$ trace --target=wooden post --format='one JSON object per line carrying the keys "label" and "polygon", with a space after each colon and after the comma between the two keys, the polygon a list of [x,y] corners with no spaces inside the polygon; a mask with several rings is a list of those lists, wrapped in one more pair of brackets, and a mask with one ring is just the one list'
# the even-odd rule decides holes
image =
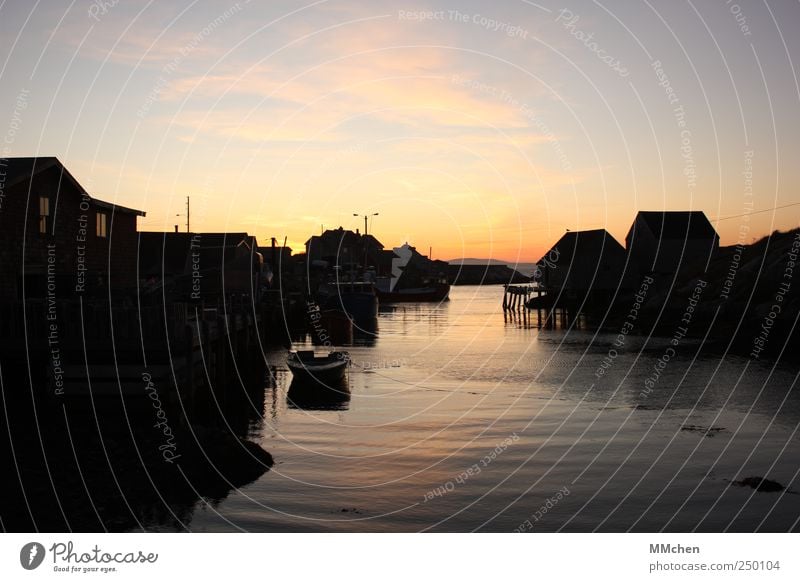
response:
{"label": "wooden post", "polygon": [[185,363],[185,372],[184,383],[186,392],[185,396],[188,406],[185,406],[185,410],[192,411],[194,406],[194,379],[193,375],[194,361],[194,329],[190,324],[184,328],[185,332],[185,355],[184,359]]}

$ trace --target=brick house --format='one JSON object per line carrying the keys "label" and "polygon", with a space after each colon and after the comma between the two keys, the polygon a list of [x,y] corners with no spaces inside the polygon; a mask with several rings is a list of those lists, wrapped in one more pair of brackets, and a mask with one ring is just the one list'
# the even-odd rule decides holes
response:
{"label": "brick house", "polygon": [[0,300],[6,303],[32,298],[54,297],[59,300],[77,296],[108,295],[109,286],[112,293],[132,291],[136,285],[137,217],[146,215],[142,212],[92,198],[56,157],[0,158]]}

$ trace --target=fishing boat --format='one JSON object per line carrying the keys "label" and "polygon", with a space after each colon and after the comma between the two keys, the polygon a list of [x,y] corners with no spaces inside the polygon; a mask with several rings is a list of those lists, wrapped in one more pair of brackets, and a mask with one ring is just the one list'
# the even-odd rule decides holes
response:
{"label": "fishing boat", "polygon": [[394,255],[392,261],[391,276],[378,277],[376,283],[376,293],[380,303],[417,302],[441,302],[448,299],[450,287],[446,279],[445,263],[438,261],[433,261],[417,252],[415,248],[406,242],[403,246],[393,248]]}
{"label": "fishing boat", "polygon": [[349,352],[343,351],[332,351],[324,356],[317,356],[313,350],[290,352],[287,360],[287,364],[294,377],[294,381],[332,387],[339,385],[346,379],[346,372],[350,362]]}
{"label": "fishing boat", "polygon": [[321,285],[318,291],[318,301],[323,310],[338,310],[344,312],[353,320],[358,321],[368,320],[378,317],[378,300],[374,284],[368,281],[352,281],[350,282],[329,282]]}

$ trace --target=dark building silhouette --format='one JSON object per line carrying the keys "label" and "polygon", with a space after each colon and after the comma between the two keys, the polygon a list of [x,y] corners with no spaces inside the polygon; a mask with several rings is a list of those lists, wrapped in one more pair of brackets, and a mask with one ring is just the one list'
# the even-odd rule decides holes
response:
{"label": "dark building silhouette", "polygon": [[307,260],[311,265],[316,261],[323,261],[332,267],[337,265],[344,269],[356,269],[360,267],[379,267],[382,263],[382,253],[384,246],[373,235],[365,235],[338,227],[338,229],[326,230],[320,235],[311,236],[305,243]]}
{"label": "dark building silhouette", "polygon": [[632,267],[641,273],[674,274],[680,267],[696,262],[707,262],[719,250],[719,236],[705,215],[702,211],[639,211],[626,236],[626,246]]}
{"label": "dark building silhouette", "polygon": [[547,288],[565,293],[570,298],[584,297],[590,292],[606,295],[612,292],[619,286],[626,259],[625,249],[605,229],[566,232],[544,256],[537,262],[538,270],[537,280]]}
{"label": "dark building silhouette", "polygon": [[6,302],[30,298],[53,297],[62,299],[81,294],[107,293],[108,285],[113,291],[134,289],[136,284],[137,217],[145,216],[145,212],[94,199],[55,157],[0,158],[0,191],[2,203],[0,213],[0,300]]}
{"label": "dark building silhouette", "polygon": [[251,294],[266,282],[261,280],[263,274],[263,257],[258,251],[255,237],[244,233],[201,233],[141,232],[139,236],[139,273],[143,291],[158,291],[165,287],[176,299],[198,300],[233,294]]}
{"label": "dark building silhouette", "polygon": [[291,247],[279,245],[276,238],[272,238],[270,246],[259,246],[257,250],[262,256],[266,265],[271,269],[273,273],[278,273],[279,269],[282,271],[290,271],[294,266]]}

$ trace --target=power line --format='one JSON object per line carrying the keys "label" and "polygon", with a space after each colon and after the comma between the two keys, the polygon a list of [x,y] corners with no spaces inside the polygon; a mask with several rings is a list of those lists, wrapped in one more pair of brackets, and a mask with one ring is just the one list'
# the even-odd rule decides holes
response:
{"label": "power line", "polygon": [[717,222],[734,218],[767,212],[776,210],[795,206],[800,205],[800,202],[785,205],[773,207],[773,208],[752,212],[751,212],[719,218],[713,220]]}

